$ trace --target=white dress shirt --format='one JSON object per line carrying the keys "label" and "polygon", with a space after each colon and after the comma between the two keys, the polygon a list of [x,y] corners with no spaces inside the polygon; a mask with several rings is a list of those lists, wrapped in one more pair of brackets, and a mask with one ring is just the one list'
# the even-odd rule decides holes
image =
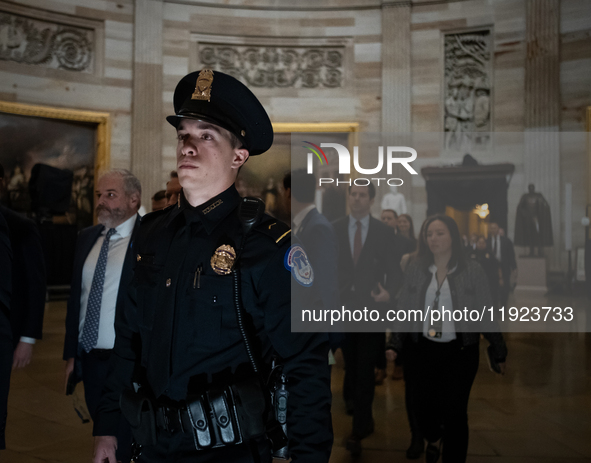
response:
{"label": "white dress shirt", "polygon": [[[435,342],[449,342],[456,339],[455,324],[452,317],[450,322],[450,314],[454,312],[448,278],[445,279],[440,289],[439,303],[438,306],[441,311],[444,309],[450,311],[445,313],[442,325],[442,334],[440,338],[430,337],[428,333],[431,318],[430,311],[433,310],[433,303],[435,299],[438,286],[437,277],[437,267],[433,264],[429,267],[429,271],[433,274],[431,282],[427,289],[425,299],[423,330],[423,336],[428,339]],[[455,267],[448,271],[448,275],[457,269]]]}
{"label": "white dress shirt", "polygon": [[356,219],[349,215],[349,224],[348,229],[350,246],[351,256],[355,255],[354,254],[354,240],[355,234],[357,230],[357,221],[359,220],[361,223],[361,236],[362,246],[364,245],[367,237],[369,226],[370,218],[370,214],[360,219]]}
{"label": "white dress shirt", "polygon": [[[101,305],[98,337],[95,349],[110,349],[114,348],[115,334],[114,326],[116,305],[123,264],[137,216],[135,213],[131,218],[116,227],[116,231],[110,238]],[[83,267],[81,291],[79,328],[79,342],[82,337],[89,295],[95,270],[98,260],[101,248],[108,230],[105,228],[95,243],[87,257]]]}
{"label": "white dress shirt", "polygon": [[496,236],[492,237],[491,245],[492,247],[495,251],[495,256],[498,261],[501,262],[501,244],[500,235],[497,234]]}

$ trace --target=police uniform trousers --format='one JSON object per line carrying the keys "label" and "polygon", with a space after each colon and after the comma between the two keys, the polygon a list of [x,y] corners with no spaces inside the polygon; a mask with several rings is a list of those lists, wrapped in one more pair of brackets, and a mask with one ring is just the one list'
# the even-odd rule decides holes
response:
{"label": "police uniform trousers", "polygon": [[179,432],[172,434],[159,430],[157,445],[142,447],[138,463],[263,463],[272,463],[271,451],[268,442],[264,440],[257,441],[231,446],[209,450],[196,450],[192,434]]}
{"label": "police uniform trousers", "polygon": [[478,344],[463,346],[459,339],[444,343],[432,342],[420,334],[418,343],[412,343],[406,351],[405,369],[410,366],[412,375],[416,381],[416,405],[418,409],[419,426],[428,442],[435,442],[442,438],[442,463],[461,463],[466,461],[469,434],[467,410],[470,391],[478,369],[479,361],[479,349]]}
{"label": "police uniform trousers", "polygon": [[[95,421],[98,407],[105,379],[108,373],[109,359],[112,351],[105,349],[94,349],[87,353],[82,351],[81,357],[82,381],[84,385],[85,401],[92,420]],[[131,429],[126,420],[122,418],[119,424],[119,428],[116,436],[118,441],[117,456],[117,460],[126,463],[130,462],[131,454],[131,448],[132,438]]]}

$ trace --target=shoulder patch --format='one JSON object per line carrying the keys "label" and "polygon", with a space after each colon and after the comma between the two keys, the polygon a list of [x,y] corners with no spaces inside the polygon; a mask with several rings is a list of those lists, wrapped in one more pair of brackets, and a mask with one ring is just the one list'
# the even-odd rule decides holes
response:
{"label": "shoulder patch", "polygon": [[267,236],[275,242],[280,247],[285,241],[291,237],[291,229],[284,223],[278,220],[271,217],[265,217],[255,228],[256,231],[261,233]]}
{"label": "shoulder patch", "polygon": [[307,287],[312,286],[314,279],[314,274],[313,269],[305,252],[299,244],[295,244],[290,246],[285,255],[284,260],[284,264],[287,270],[291,272],[294,279],[301,285]]}

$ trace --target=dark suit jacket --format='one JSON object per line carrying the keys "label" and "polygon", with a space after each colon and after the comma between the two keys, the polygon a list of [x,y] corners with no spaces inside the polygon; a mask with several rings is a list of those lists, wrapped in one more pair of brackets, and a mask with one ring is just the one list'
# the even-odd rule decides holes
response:
{"label": "dark suit jacket", "polygon": [[[370,216],[368,233],[356,267],[353,262],[348,231],[349,215],[333,223],[338,239],[339,250],[338,269],[341,304],[354,301],[368,307],[376,305],[370,293],[376,288],[378,281],[390,293],[391,301],[393,301],[402,283],[403,275],[400,265],[400,261],[403,254],[404,243],[401,237],[397,237],[393,229],[387,226],[380,221]],[[355,291],[350,291],[354,285]]]}
{"label": "dark suit jacket", "polygon": [[[514,248],[513,244],[510,239],[504,236],[500,236],[501,250],[501,261],[500,263],[503,275],[503,279],[509,278],[510,272],[517,267]],[[490,236],[487,240],[487,245],[492,252],[492,240]]]}
{"label": "dark suit jacket", "polygon": [[13,344],[17,344],[22,336],[41,340],[46,296],[46,273],[40,234],[36,224],[31,220],[1,205],[0,210],[7,222],[13,254],[12,273],[11,321]]}
{"label": "dark suit jacket", "polygon": [[303,245],[312,265],[315,277],[319,284],[324,309],[337,309],[339,305],[338,284],[338,280],[337,276],[338,272],[337,262],[338,258],[338,250],[337,237],[334,229],[330,222],[316,209],[312,209],[304,218],[297,234]]}
{"label": "dark suit jacket", "polygon": [[[313,269],[316,282],[323,305],[323,309],[332,310],[337,310],[339,306],[338,275],[338,246],[336,233],[332,225],[325,216],[316,209],[312,209],[304,218],[298,231],[297,235],[305,249]],[[331,348],[335,349],[339,347],[343,337],[341,333],[330,333],[329,337]]]}
{"label": "dark suit jacket", "polygon": [[[63,356],[64,361],[73,358],[77,358],[78,350],[79,327],[80,315],[80,301],[83,269],[85,261],[92,248],[99,237],[104,227],[103,225],[96,225],[82,230],[78,236],[70,294],[67,307],[66,324],[66,331]],[[132,250],[134,239],[140,224],[140,218],[138,214],[135,224],[129,243],[123,266],[117,297],[117,308],[120,308],[127,293],[127,287],[131,281],[134,262],[134,254]]]}
{"label": "dark suit jacket", "polygon": [[[2,272],[0,279],[0,307],[1,311],[0,316],[4,315],[7,321],[9,316],[8,312],[10,308],[10,303],[12,288],[12,282],[11,278],[12,272],[12,253],[9,236],[8,227],[1,210],[0,211],[0,268]],[[8,333],[1,331],[1,335],[8,335]]]}
{"label": "dark suit jacket", "polygon": [[402,249],[402,254],[412,253],[416,251],[417,245],[417,240],[408,238],[402,235],[397,233],[396,238],[398,246]]}
{"label": "dark suit jacket", "polygon": [[11,369],[13,358],[12,333],[11,333],[9,309],[12,287],[11,279],[12,267],[12,255],[8,232],[8,227],[1,211],[0,212],[0,450],[5,449],[5,436],[7,401],[10,383]]}

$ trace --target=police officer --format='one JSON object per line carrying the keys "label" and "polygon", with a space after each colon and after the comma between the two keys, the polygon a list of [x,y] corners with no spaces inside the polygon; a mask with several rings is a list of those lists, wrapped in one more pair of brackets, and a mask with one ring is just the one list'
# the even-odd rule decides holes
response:
{"label": "police officer", "polygon": [[[116,340],[110,372],[95,424],[95,462],[115,463],[115,431],[122,410],[140,440],[149,444],[142,447],[138,462],[270,462],[272,458],[269,439],[243,430],[251,426],[247,421],[234,429],[235,421],[227,392],[232,385],[248,383],[255,375],[241,332],[234,301],[237,296],[236,280],[244,312],[244,330],[252,336],[251,357],[260,364],[259,377],[272,353],[280,359],[287,382],[288,398],[287,434],[292,461],[328,462],[332,443],[329,374],[327,363],[328,341],[325,335],[290,332],[291,285],[313,286],[313,272],[299,272],[292,260],[307,261],[300,246],[291,245],[289,228],[265,214],[249,232],[238,214],[241,199],[234,185],[240,167],[252,156],[268,151],[273,141],[272,125],[262,105],[250,91],[235,78],[217,71],[204,70],[184,76],[174,92],[175,115],[166,118],[177,130],[177,171],[183,190],[176,204],[143,218],[135,243],[136,265],[128,299],[116,322]],[[248,413],[261,408],[254,395],[245,400],[233,398],[243,419],[240,403],[250,401]],[[136,410],[126,398],[140,396]],[[226,444],[242,432],[244,438]]]}

